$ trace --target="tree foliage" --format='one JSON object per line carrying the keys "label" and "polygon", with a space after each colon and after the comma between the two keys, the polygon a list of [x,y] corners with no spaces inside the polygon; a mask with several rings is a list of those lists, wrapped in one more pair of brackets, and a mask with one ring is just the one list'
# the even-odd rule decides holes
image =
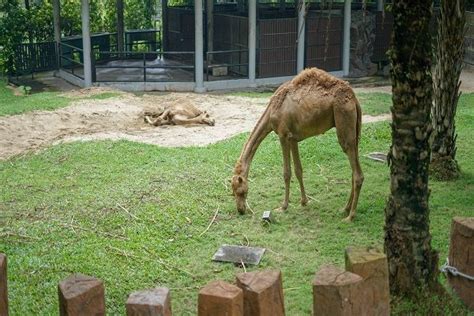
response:
{"label": "tree foliage", "polygon": [[[52,0],[46,0],[32,1],[29,10],[25,9],[23,0],[0,0],[0,73],[11,68],[15,47],[30,40],[35,42],[50,41],[54,39]],[[153,18],[156,11],[157,0],[125,0],[125,29],[144,29],[153,27]],[[90,0],[90,26],[92,32],[116,32],[116,0]],[[61,0],[61,30],[62,36],[81,35],[81,0]]]}

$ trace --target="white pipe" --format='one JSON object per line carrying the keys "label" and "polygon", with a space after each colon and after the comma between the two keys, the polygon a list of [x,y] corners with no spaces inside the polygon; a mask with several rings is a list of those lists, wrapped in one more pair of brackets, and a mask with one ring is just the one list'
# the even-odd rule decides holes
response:
{"label": "white pipe", "polygon": [[297,51],[297,73],[299,73],[304,70],[304,66],[305,60],[304,61],[305,51],[305,13],[306,7],[305,0],[300,0],[300,4],[298,14],[298,28]]}
{"label": "white pipe", "polygon": [[347,76],[349,75],[350,53],[350,36],[351,14],[351,0],[345,0],[344,5],[344,15],[343,38],[343,57],[342,55],[343,61],[343,76]]}
{"label": "white pipe", "polygon": [[249,80],[252,86],[255,84],[256,76],[256,22],[257,0],[249,0],[248,4],[249,24],[248,46],[249,52]]}
{"label": "white pipe", "polygon": [[383,12],[384,10],[384,0],[378,0],[377,3],[377,11],[379,11]]}
{"label": "white pipe", "polygon": [[92,84],[92,73],[91,50],[90,25],[90,17],[89,0],[81,0],[81,12],[82,26],[83,56],[84,78],[84,86],[89,88]]}
{"label": "white pipe", "polygon": [[201,93],[206,91],[203,81],[204,80],[203,75],[204,69],[203,62],[204,58],[203,47],[203,4],[202,0],[194,0],[195,20],[195,88],[195,92]]}

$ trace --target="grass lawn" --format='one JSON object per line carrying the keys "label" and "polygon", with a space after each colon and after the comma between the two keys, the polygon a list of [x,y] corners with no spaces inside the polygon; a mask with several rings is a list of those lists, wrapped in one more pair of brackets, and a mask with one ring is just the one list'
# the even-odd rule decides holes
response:
{"label": "grass lawn", "polygon": [[[0,80],[0,116],[20,114],[25,112],[37,110],[54,110],[63,107],[68,106],[72,101],[80,99],[79,97],[69,97],[65,96],[60,92],[47,92],[35,93],[30,95],[20,96],[15,96],[12,90],[7,87],[5,82]],[[116,92],[105,92],[93,95],[87,98],[98,99],[104,99],[120,95]]]}
{"label": "grass lawn", "polygon": [[[356,95],[361,105],[364,114],[373,115],[379,115],[383,114],[390,113],[390,106],[392,105],[391,94],[380,92],[371,93],[357,92]],[[253,98],[265,98],[269,99],[273,93],[269,92],[260,92],[242,91],[229,93],[232,95]]]}
{"label": "grass lawn", "polygon": [[[229,264],[214,263],[209,259],[221,244],[248,244],[268,248],[260,266],[247,269],[282,269],[287,315],[310,315],[312,308],[311,283],[315,272],[322,264],[333,263],[342,267],[344,263],[344,249],[348,246],[383,246],[384,205],[389,191],[389,171],[388,166],[360,157],[365,177],[356,219],[353,223],[344,223],[342,211],[350,190],[350,170],[348,161],[339,147],[333,130],[324,135],[301,142],[300,149],[307,192],[313,199],[307,207],[300,207],[298,184],[293,176],[290,207],[286,213],[275,214],[276,222],[268,226],[262,225],[260,218],[263,211],[278,207],[283,195],[282,165],[279,141],[273,134],[265,140],[257,152],[250,173],[249,204],[255,212],[240,216],[236,212],[229,182],[234,164],[248,135],[244,134],[205,148],[182,148],[170,149],[124,141],[79,142],[55,146],[39,153],[0,162],[0,250],[9,256],[9,290],[11,315],[54,315],[58,312],[57,283],[74,271],[98,277],[105,281],[107,310],[110,315],[123,314],[125,301],[130,292],[156,286],[168,286],[172,291],[173,312],[177,315],[196,315],[198,289],[211,280],[220,279],[231,281],[242,269]],[[459,180],[448,183],[431,181],[431,226],[433,247],[440,251],[440,260],[444,262],[447,255],[451,220],[453,216],[474,216],[474,161],[471,156],[474,149],[474,94],[462,96],[458,111],[458,159],[463,172]],[[424,302],[398,301],[394,306],[395,314],[412,314],[464,315],[469,313],[458,301],[443,297]],[[387,151],[391,140],[389,124],[385,122],[363,125],[360,156],[373,151]],[[203,233],[218,209],[217,219],[207,232]],[[379,97],[367,95],[368,99]]]}

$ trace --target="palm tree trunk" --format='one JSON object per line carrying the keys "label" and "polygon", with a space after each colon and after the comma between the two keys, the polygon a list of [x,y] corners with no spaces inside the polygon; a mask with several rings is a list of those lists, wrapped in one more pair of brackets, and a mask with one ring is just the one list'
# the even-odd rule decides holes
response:
{"label": "palm tree trunk", "polygon": [[459,78],[461,73],[463,61],[464,49],[465,5],[465,0],[443,0],[441,3],[441,16],[439,20],[437,46],[435,53],[437,63],[435,67],[434,84],[434,104],[432,109],[434,133],[434,138],[432,146],[432,154],[431,171],[434,176],[441,180],[448,180],[456,178],[459,174],[459,169],[455,159],[456,149],[455,115],[460,94],[459,89],[460,83]]}
{"label": "palm tree trunk", "polygon": [[430,115],[432,99],[431,58],[431,40],[429,29],[429,24],[432,14],[432,1],[428,0],[411,1],[407,0],[395,0],[393,6],[394,24],[390,54],[392,66],[391,74],[393,95],[392,120],[392,145],[388,156],[391,170],[391,192],[385,210],[385,249],[389,263],[390,284],[392,293],[400,295],[412,293],[421,286],[433,285],[437,277],[438,254],[431,249],[431,236],[429,231],[428,182],[428,168],[430,160],[430,151],[429,140],[432,129],[430,121]]}

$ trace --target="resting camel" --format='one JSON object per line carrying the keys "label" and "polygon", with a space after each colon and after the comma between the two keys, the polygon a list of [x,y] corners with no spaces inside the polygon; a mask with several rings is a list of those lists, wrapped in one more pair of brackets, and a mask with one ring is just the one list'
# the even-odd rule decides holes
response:
{"label": "resting camel", "polygon": [[349,159],[352,171],[352,187],[349,199],[345,208],[346,216],[345,221],[352,221],[355,216],[359,195],[364,178],[360,165],[358,155],[358,146],[361,130],[361,109],[353,91],[347,82],[334,77],[316,67],[305,70],[290,81],[280,86],[273,95],[266,109],[258,121],[245,145],[235,166],[232,187],[238,211],[244,214],[246,209],[246,199],[248,191],[248,177],[250,165],[257,149],[265,137],[273,131],[279,136],[283,157],[283,173],[285,185],[285,193],[283,202],[280,210],[288,209],[291,172],[291,156],[293,157],[295,172],[301,191],[301,205],[306,205],[308,201],[303,182],[302,169],[298,148],[298,143],[306,138],[324,133],[335,126],[339,143]]}
{"label": "resting camel", "polygon": [[206,124],[212,126],[216,123],[215,122],[206,111],[201,111],[188,101],[180,100],[174,103],[167,106],[161,111],[157,113],[149,112],[145,112],[145,122],[155,126],[168,125]]}

